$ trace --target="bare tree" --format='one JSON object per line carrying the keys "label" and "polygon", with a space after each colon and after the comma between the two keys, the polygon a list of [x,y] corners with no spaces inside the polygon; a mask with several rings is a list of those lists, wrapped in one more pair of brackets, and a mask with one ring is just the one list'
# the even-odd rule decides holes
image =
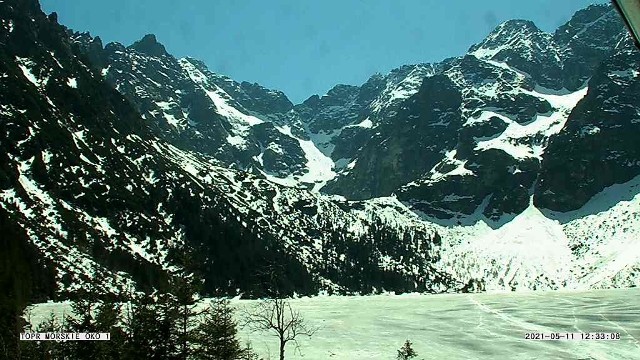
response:
{"label": "bare tree", "polygon": [[279,342],[279,360],[285,360],[285,348],[288,342],[294,343],[299,351],[299,346],[297,339],[301,336],[311,337],[319,328],[310,326],[299,313],[299,311],[293,309],[291,305],[287,300],[275,298],[260,301],[256,306],[250,309],[245,309],[245,315],[243,321],[243,326],[248,328],[252,331],[267,331],[277,335]]}

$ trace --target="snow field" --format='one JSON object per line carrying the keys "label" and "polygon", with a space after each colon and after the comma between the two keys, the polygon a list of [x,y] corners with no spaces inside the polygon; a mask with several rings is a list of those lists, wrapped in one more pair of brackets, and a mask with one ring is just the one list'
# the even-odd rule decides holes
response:
{"label": "snow field", "polygon": [[[636,359],[640,348],[640,302],[634,301],[640,294],[639,289],[614,289],[606,290],[517,293],[502,294],[384,295],[353,297],[324,296],[291,300],[292,307],[299,311],[308,324],[319,328],[312,338],[299,338],[299,352],[292,343],[287,346],[286,358],[291,360],[306,359],[369,360],[395,359],[397,350],[407,338],[412,341],[419,359],[524,359]],[[552,333],[611,332],[621,333],[619,341],[541,341],[525,340],[525,333],[532,332]],[[252,333],[245,329],[240,329],[239,338],[245,341],[250,340],[253,347],[264,359],[278,359],[277,338],[268,333]],[[36,305],[32,311],[31,322],[37,323],[46,319],[52,311],[59,316],[70,311],[69,303],[48,303]],[[234,300],[230,303],[239,310],[254,304],[255,300]]]}

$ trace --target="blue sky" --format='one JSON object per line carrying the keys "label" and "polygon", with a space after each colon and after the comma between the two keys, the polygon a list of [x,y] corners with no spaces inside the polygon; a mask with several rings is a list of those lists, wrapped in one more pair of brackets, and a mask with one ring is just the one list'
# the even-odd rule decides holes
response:
{"label": "blue sky", "polygon": [[295,104],[314,94],[322,94],[338,83],[359,85],[376,72],[384,73],[403,64],[439,61],[448,57],[461,55],[473,44],[481,40],[500,22],[516,18],[533,20],[543,30],[552,31],[570,18],[575,11],[591,4],[606,2],[594,0],[491,0],[483,1],[461,0],[272,0],[187,0],[41,0],[44,12],[57,11],[60,23],[79,31],[88,31],[101,37],[105,43],[115,41],[128,45],[149,33],[153,33],[175,57],[190,56],[203,60],[212,71],[229,76],[238,81],[257,82],[264,86],[284,91]]}

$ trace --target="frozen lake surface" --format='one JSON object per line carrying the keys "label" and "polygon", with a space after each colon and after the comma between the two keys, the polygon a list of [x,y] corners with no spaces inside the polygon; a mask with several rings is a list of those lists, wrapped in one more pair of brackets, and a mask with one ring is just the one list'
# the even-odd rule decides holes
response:
{"label": "frozen lake surface", "polygon": [[[423,295],[306,298],[293,300],[292,304],[312,324],[321,327],[314,337],[300,340],[301,356],[292,346],[287,348],[287,359],[395,359],[397,351],[406,339],[411,339],[420,359],[640,359],[640,289],[615,289],[578,292],[558,292],[479,294]],[[562,333],[601,332],[619,332],[622,340],[614,341],[585,340],[537,341],[524,339],[526,332]],[[267,359],[277,359],[277,339],[271,336],[241,332],[242,336],[250,339],[255,349]],[[243,301],[233,302],[244,307]]]}
{"label": "frozen lake surface", "polygon": [[[405,340],[411,340],[418,355],[417,359],[520,359],[610,359],[614,360],[640,359],[640,288],[603,290],[486,294],[408,295],[389,295],[346,297],[317,297],[291,300],[293,307],[301,312],[309,323],[320,328],[313,337],[300,339],[300,353],[291,344],[287,348],[287,359],[393,360]],[[620,333],[620,340],[572,340],[546,341],[524,340],[527,332],[560,333]],[[251,341],[253,346],[264,359],[277,359],[277,339],[269,334],[253,333],[240,330],[240,338]],[[50,312],[68,312],[68,306],[52,303],[37,305],[32,313],[32,321],[37,322],[47,317]],[[240,308],[253,305],[251,300],[234,300],[231,304]]]}

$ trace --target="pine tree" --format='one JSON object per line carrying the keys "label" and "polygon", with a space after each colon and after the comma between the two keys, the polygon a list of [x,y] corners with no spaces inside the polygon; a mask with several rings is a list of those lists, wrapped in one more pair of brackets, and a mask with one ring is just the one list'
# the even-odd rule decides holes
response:
{"label": "pine tree", "polygon": [[114,360],[123,359],[125,345],[126,333],[119,325],[119,320],[121,316],[121,306],[113,302],[106,301],[97,306],[95,313],[95,327],[100,332],[106,332],[110,333],[110,341],[100,341],[96,342],[96,356],[94,360]]}
{"label": "pine tree", "polygon": [[[71,305],[72,313],[65,316],[63,325],[65,332],[97,332],[93,315],[93,308],[95,307],[95,303],[89,298],[85,298],[72,302]],[[96,357],[96,345],[94,341],[80,342],[73,341],[65,344],[73,358],[82,358],[91,359]]]}
{"label": "pine tree", "polygon": [[[55,288],[55,276],[50,263],[44,259],[39,251],[29,240],[21,226],[13,219],[11,214],[0,206],[0,345],[0,358],[14,359],[24,358],[21,354],[22,349],[29,342],[19,340],[18,334],[22,331],[25,324],[22,318],[23,312],[29,303],[41,302],[54,296]],[[0,179],[3,174],[0,168]]]}
{"label": "pine tree", "polygon": [[169,282],[168,294],[163,298],[166,304],[170,317],[173,317],[175,325],[172,332],[173,341],[177,346],[175,359],[185,360],[189,358],[193,347],[192,343],[194,336],[193,332],[196,325],[197,318],[199,314],[196,308],[198,297],[198,292],[202,286],[202,282],[197,275],[188,271],[197,267],[193,262],[195,255],[192,249],[182,240],[175,250],[175,261],[186,270],[180,271],[173,274]]}
{"label": "pine tree", "polygon": [[126,357],[132,359],[167,359],[175,354],[176,345],[171,337],[172,329],[175,326],[174,319],[167,306],[163,306],[163,304],[159,297],[148,296],[142,298],[132,300],[126,315],[126,326],[128,330],[128,334],[125,349]]}
{"label": "pine tree", "polygon": [[[46,341],[21,341],[20,345],[21,353],[21,359],[29,360],[44,359],[66,359],[71,358],[69,346],[70,342]],[[48,319],[44,321],[34,328],[28,323],[24,331],[37,332],[65,332],[66,330],[64,324],[52,313]]]}
{"label": "pine tree", "polygon": [[215,299],[205,310],[200,316],[200,320],[195,332],[196,349],[194,351],[194,359],[211,360],[235,360],[247,355],[248,350],[241,347],[237,337],[237,325],[233,319],[233,311],[227,299]]}
{"label": "pine tree", "polygon": [[174,277],[171,281],[170,293],[163,296],[162,304],[168,317],[173,325],[171,333],[172,341],[175,345],[176,359],[185,360],[189,358],[192,349],[193,331],[196,324],[198,313],[196,309],[197,294],[195,289],[197,283],[192,275],[183,275],[183,277]]}
{"label": "pine tree", "polygon": [[406,340],[404,344],[397,352],[397,359],[400,360],[408,360],[417,357],[417,354],[412,347],[412,343],[408,340]]}

